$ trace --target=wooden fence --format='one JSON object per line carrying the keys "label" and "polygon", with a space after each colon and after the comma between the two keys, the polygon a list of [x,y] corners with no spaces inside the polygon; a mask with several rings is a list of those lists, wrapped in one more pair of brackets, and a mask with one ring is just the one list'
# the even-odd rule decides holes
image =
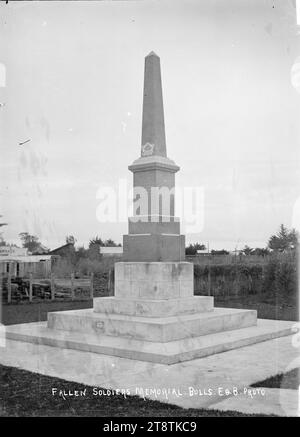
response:
{"label": "wooden fence", "polygon": [[[94,294],[93,279],[93,273],[87,278],[75,278],[73,273],[69,278],[56,278],[52,273],[49,278],[44,279],[38,278],[34,278],[32,273],[29,274],[29,278],[19,278],[17,281],[8,271],[8,275],[1,281],[2,295],[5,288],[7,292],[7,303],[11,303],[13,297],[19,296],[27,298],[31,303],[35,297],[49,298],[51,300],[59,298],[69,298],[72,300],[76,300],[76,291],[80,288],[82,294],[89,299],[92,299]],[[88,293],[82,293],[84,291],[88,291]],[[4,279],[6,283],[3,285]]]}

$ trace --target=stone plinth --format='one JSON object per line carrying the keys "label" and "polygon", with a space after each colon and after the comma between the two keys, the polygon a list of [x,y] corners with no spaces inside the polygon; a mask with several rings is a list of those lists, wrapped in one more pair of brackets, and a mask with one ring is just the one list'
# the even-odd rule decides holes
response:
{"label": "stone plinth", "polygon": [[159,299],[170,299],[190,297],[193,296],[193,264],[186,262],[120,262],[115,264],[115,295],[117,298]]}
{"label": "stone plinth", "polygon": [[102,335],[119,337],[145,341],[163,343],[195,337],[203,336],[220,332],[249,327],[256,325],[256,310],[218,309],[211,312],[162,317],[131,316],[120,314],[114,314],[96,313],[91,309],[60,312],[50,312],[48,318],[48,327],[55,330],[72,331],[80,332],[84,334],[95,334],[101,337]]}
{"label": "stone plinth", "polygon": [[164,234],[175,235],[180,235],[180,225],[179,218],[174,216],[166,216],[168,217],[160,216],[147,216],[145,217],[141,216],[139,217],[129,217],[128,222],[129,234],[152,234],[156,235],[161,234],[166,235]]}
{"label": "stone plinth", "polygon": [[255,343],[291,333],[291,322],[261,321],[257,324],[257,311],[213,307],[213,296],[193,296],[193,264],[185,262],[121,262],[115,264],[115,297],[94,298],[94,308],[81,310],[48,313],[48,322],[13,326],[8,329],[6,338],[64,348],[68,348],[138,360],[168,364],[194,359]]}
{"label": "stone plinth", "polygon": [[249,327],[256,324],[256,311],[250,310],[222,309],[213,310],[213,297],[193,295],[193,264],[186,262],[120,262],[115,264],[115,297],[94,299],[94,310],[82,310],[62,312],[53,312],[48,315],[48,328],[57,331],[61,330],[99,336],[111,336],[149,342],[165,343],[213,334],[218,332]]}
{"label": "stone plinth", "polygon": [[134,177],[133,184],[135,188],[142,187],[147,194],[147,201],[144,201],[142,210],[132,217],[129,218],[128,235],[123,235],[123,261],[184,261],[185,257],[185,236],[180,234],[180,223],[179,218],[174,216],[175,210],[174,196],[175,178],[175,173],[180,169],[173,161],[166,157],[160,156],[151,156],[138,158],[129,168],[133,173]]}
{"label": "stone plinth", "polygon": [[185,235],[162,234],[156,235],[150,234],[139,234],[129,234],[123,236],[123,259],[126,261],[134,261],[138,260],[147,262],[154,261],[158,262],[163,261],[179,261],[185,259]]}
{"label": "stone plinth", "polygon": [[115,314],[122,314],[132,316],[155,317],[164,317],[200,313],[213,311],[213,297],[205,296],[191,296],[184,299],[180,298],[172,299],[146,299],[134,298],[134,299],[111,297],[102,297],[94,299],[94,312],[98,313]]}

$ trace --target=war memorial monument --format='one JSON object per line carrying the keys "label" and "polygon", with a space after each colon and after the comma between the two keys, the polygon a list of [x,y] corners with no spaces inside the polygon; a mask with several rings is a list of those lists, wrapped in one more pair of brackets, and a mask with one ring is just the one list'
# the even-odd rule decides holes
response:
{"label": "war memorial monument", "polygon": [[[193,264],[185,261],[185,237],[180,232],[180,221],[175,215],[174,195],[175,175],[180,169],[168,156],[166,146],[160,58],[152,51],[145,60],[141,156],[128,167],[133,174],[133,188],[141,188],[148,193],[148,208],[137,208],[129,221],[128,233],[123,240],[123,261],[115,263],[115,296],[94,298],[93,309],[49,312],[47,322],[21,324],[6,327],[6,339],[86,352],[168,365],[200,358],[291,334],[292,322],[257,319],[257,311],[223,308],[214,308],[213,296],[194,296],[193,281]],[[167,210],[161,201],[155,207],[151,204],[153,188],[159,190],[165,187],[171,193]]]}

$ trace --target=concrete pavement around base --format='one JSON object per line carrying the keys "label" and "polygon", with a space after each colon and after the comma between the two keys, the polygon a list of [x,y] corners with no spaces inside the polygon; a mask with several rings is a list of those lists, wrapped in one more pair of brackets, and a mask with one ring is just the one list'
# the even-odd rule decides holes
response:
{"label": "concrete pavement around base", "polygon": [[299,390],[276,388],[263,388],[256,389],[249,387],[245,387],[245,391],[237,396],[233,396],[211,406],[209,409],[221,411],[237,411],[246,414],[255,414],[272,415],[292,417],[300,417],[300,413]]}
{"label": "concrete pavement around base", "polygon": [[[237,410],[241,407],[242,403],[238,401],[243,393],[244,389],[254,383],[299,366],[299,350],[292,345],[292,336],[285,336],[206,357],[172,365],[167,365],[140,361],[98,354],[10,340],[5,340],[0,348],[0,364],[15,367],[45,375],[80,383],[90,387],[100,387],[108,389],[126,389],[128,393],[148,399],[174,404],[184,408],[214,408]],[[281,412],[279,406],[278,396],[270,391],[268,395],[268,408],[263,396],[253,399],[243,395],[246,414],[251,411],[256,413],[277,414]],[[283,399],[284,405],[289,404],[288,411],[295,411],[298,407],[295,403],[295,394],[284,390]],[[234,396],[234,390],[238,390],[239,396]],[[49,387],[49,396],[52,396],[51,387]],[[285,409],[283,405],[282,410],[284,415]]]}

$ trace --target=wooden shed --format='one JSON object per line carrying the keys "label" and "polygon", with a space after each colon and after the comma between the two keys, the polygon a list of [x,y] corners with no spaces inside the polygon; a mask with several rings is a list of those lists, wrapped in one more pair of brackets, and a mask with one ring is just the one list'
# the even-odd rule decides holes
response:
{"label": "wooden shed", "polygon": [[28,256],[0,256],[0,274],[2,277],[8,276],[9,274],[13,277],[29,277],[30,272],[37,278],[48,278],[51,273],[51,255],[30,255]]}

